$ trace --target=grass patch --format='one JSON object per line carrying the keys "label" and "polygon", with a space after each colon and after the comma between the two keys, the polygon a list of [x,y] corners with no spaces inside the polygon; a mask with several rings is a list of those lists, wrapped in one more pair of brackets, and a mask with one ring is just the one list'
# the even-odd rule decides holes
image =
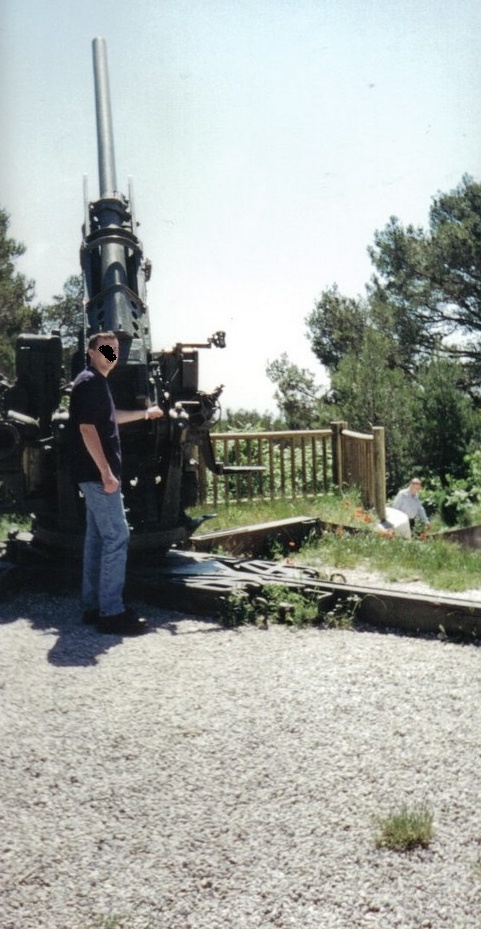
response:
{"label": "grass patch", "polygon": [[[374,531],[377,519],[370,514],[363,514],[359,495],[355,490],[344,494],[333,492],[314,498],[300,498],[293,500],[259,500],[219,506],[216,518],[207,524],[206,529],[219,530],[299,516],[308,516],[342,528],[325,532],[321,539],[305,542],[300,552],[292,556],[295,561],[316,567],[326,579],[337,570],[361,568],[371,572],[378,572],[389,581],[408,582],[418,579],[436,589],[457,592],[478,587],[481,570],[481,552],[471,551],[451,542],[446,542],[428,533],[426,540],[407,541],[396,537],[386,538]],[[440,531],[443,527],[437,516],[431,525]],[[199,515],[201,511],[198,507],[191,515]],[[270,557],[276,556],[275,545]],[[371,518],[365,522],[366,515]]]}
{"label": "grass patch", "polygon": [[409,542],[399,538],[386,539],[372,531],[358,534],[327,532],[320,540],[304,545],[300,554],[295,556],[295,560],[318,568],[322,574],[328,564],[334,570],[358,568],[379,572],[390,581],[405,582],[420,580],[435,588],[456,592],[478,587],[481,567],[481,553],[464,549],[454,543],[428,537],[425,541],[413,540]]}
{"label": "grass patch", "polygon": [[425,806],[411,809],[404,805],[398,812],[393,812],[385,818],[378,818],[377,823],[379,831],[375,838],[375,844],[377,848],[386,848],[397,851],[409,851],[418,847],[427,848],[433,837],[433,815]]}
{"label": "grass patch", "polygon": [[[204,525],[205,531],[215,531],[290,518],[298,516],[307,516],[320,519],[327,522],[339,523],[350,526],[359,526],[360,522],[356,512],[361,509],[360,497],[356,490],[344,493],[332,492],[314,497],[300,497],[293,499],[265,499],[247,500],[242,502],[226,504],[220,503],[215,509],[215,517]],[[189,515],[195,517],[208,513],[208,505],[189,509]]]}

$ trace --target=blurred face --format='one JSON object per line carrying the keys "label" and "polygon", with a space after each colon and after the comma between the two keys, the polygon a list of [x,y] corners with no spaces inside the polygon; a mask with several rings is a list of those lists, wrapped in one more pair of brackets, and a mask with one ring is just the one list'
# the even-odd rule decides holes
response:
{"label": "blurred face", "polygon": [[88,350],[91,366],[106,378],[116,365],[118,361],[119,345],[117,338],[99,340],[95,348]]}
{"label": "blurred face", "polygon": [[415,495],[419,493],[421,489],[421,482],[419,481],[415,481],[417,482],[413,482],[410,486],[411,494]]}

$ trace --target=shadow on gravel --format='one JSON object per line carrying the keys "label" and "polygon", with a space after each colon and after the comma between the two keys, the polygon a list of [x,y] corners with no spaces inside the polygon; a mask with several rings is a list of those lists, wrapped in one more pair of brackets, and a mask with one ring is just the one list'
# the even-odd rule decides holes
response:
{"label": "shadow on gravel", "polygon": [[[28,622],[32,629],[57,638],[47,654],[48,663],[58,667],[91,667],[97,665],[100,658],[113,648],[123,644],[127,647],[130,639],[119,635],[107,635],[99,633],[95,626],[85,625],[82,621],[78,598],[68,593],[61,595],[33,590],[12,596],[8,602],[0,602],[0,626],[22,620]],[[148,619],[150,630],[142,639],[147,639],[157,632],[165,632],[172,636],[202,634],[227,631],[224,627],[216,624],[214,620],[180,613],[174,619],[170,610],[166,616],[160,609],[145,608],[144,604],[136,601],[135,609]],[[189,622],[195,622],[196,628],[181,628]],[[198,624],[205,624],[205,628],[199,628]]]}
{"label": "shadow on gravel", "polygon": [[107,653],[111,648],[124,642],[121,636],[102,636],[95,628],[82,624],[78,604],[70,597],[53,596],[46,594],[33,593],[19,595],[6,604],[0,604],[0,624],[12,623],[21,620],[27,621],[33,629],[50,636],[57,635],[55,642],[48,652],[47,659],[53,665],[63,667],[90,667],[96,665],[100,656]]}

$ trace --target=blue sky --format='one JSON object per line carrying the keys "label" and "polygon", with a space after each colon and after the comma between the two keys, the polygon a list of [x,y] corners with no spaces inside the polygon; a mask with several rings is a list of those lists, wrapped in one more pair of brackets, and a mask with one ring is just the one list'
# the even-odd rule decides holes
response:
{"label": "blue sky", "polygon": [[114,126],[118,188],[127,194],[127,176],[133,175],[137,216],[145,252],[153,264],[149,301],[155,349],[167,348],[179,341],[201,341],[220,327],[227,331],[227,349],[201,353],[201,387],[208,390],[224,382],[223,406],[274,410],[273,386],[265,376],[266,363],[287,352],[290,359],[324,377],[305,337],[305,319],[321,291],[335,282],[346,296],[361,294],[372,270],[365,249],[393,214],[406,223],[426,226],[432,197],[457,185],[464,173],[481,177],[481,5],[479,1],[347,0],[37,0],[0,0],[1,145],[0,202],[11,215],[10,233],[28,247],[19,268],[36,281],[38,299],[48,301],[77,270],[83,212],[83,176],[87,173],[91,200],[98,196],[91,41],[101,34],[107,42]]}

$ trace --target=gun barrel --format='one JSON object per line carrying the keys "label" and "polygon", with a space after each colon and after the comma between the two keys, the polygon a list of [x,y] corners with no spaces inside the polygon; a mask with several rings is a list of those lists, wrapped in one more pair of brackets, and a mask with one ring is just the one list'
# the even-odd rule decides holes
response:
{"label": "gun barrel", "polygon": [[93,40],[93,56],[95,91],[97,127],[99,178],[100,198],[108,197],[113,195],[117,188],[116,179],[114,144],[106,46],[105,39],[96,36]]}

